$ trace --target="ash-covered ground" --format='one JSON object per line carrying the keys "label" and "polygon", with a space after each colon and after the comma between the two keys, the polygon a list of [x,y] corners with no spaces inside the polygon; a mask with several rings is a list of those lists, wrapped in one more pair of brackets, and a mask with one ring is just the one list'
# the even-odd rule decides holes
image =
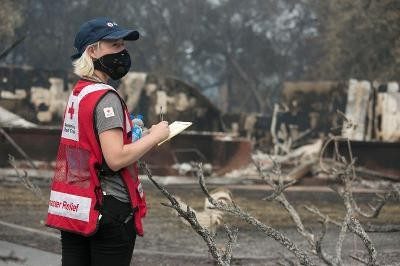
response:
{"label": "ash-covered ground", "polygon": [[[150,183],[144,181],[144,186],[147,196],[149,210],[145,222],[145,237],[137,239],[132,265],[214,265],[205,243],[191,228],[181,222],[171,209],[159,204],[167,201],[157,189]],[[44,198],[42,202],[21,184],[17,182],[1,181],[0,186],[0,220],[11,223],[58,234],[58,232],[43,225],[47,209],[47,200],[49,192],[48,184],[42,182],[40,186]],[[237,227],[239,231],[237,243],[233,252],[233,265],[275,265],[279,262],[289,264],[282,260],[283,256],[294,260],[294,256],[283,248],[280,244],[262,234],[253,227],[234,217],[226,215],[223,221],[233,227]],[[282,231],[288,237],[301,247],[307,250],[307,242],[295,229],[289,216],[283,208],[276,203],[261,200],[268,194],[267,187],[259,185],[228,185],[223,185],[232,191],[235,202],[260,220]],[[344,208],[339,199],[334,193],[323,187],[305,187],[297,186],[287,192],[288,198],[299,212],[306,226],[312,229],[316,233],[320,232],[320,227],[315,216],[305,211],[302,206],[312,204],[316,206],[323,212],[334,218],[340,218],[344,213]],[[57,238],[0,225],[0,240],[24,245],[59,254],[60,250],[60,244]],[[369,233],[372,240],[378,252],[378,262],[383,265],[400,265],[400,232],[394,233]],[[204,207],[204,196],[197,184],[175,184],[165,186],[195,209],[200,210]],[[375,224],[400,224],[400,204],[395,202],[389,202],[383,209],[379,217],[375,219],[360,219],[364,222],[369,221]],[[349,233],[345,240],[343,250],[344,265],[362,265],[349,258],[350,254],[362,256],[366,252],[362,243],[357,237]],[[323,244],[325,251],[333,255],[338,234],[338,229],[332,225],[329,229]],[[375,195],[369,191],[364,190],[356,194],[358,199],[365,206]],[[216,236],[218,245],[222,247],[226,239],[223,227],[218,227]],[[209,185],[210,190],[221,185]],[[321,264],[316,260],[317,265]]]}

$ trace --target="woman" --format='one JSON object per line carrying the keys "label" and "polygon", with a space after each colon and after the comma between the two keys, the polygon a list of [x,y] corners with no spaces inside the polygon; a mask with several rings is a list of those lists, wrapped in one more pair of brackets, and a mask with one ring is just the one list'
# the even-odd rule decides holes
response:
{"label": "woman", "polygon": [[146,213],[145,195],[139,180],[136,161],[158,143],[167,138],[169,134],[168,123],[164,121],[152,126],[147,135],[132,143],[131,129],[132,125],[124,102],[113,88],[106,84],[109,78],[117,80],[123,77],[129,70],[131,63],[129,54],[125,47],[124,41],[135,41],[140,37],[137,31],[123,29],[110,19],[104,18],[96,18],[83,24],[77,33],[74,45],[78,52],[73,57],[74,72],[81,78],[75,86],[69,98],[64,117],[63,127],[49,202],[47,225],[61,230],[62,258],[62,266],[75,265],[129,265],[135,244],[136,234],[143,235],[142,218]]}

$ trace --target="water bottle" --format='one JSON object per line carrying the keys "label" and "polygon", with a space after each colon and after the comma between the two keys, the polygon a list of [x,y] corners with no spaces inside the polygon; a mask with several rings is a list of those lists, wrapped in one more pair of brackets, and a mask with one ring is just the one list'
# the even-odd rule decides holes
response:
{"label": "water bottle", "polygon": [[132,133],[132,142],[133,142],[141,138],[142,136],[143,129],[144,125],[143,120],[143,116],[139,114],[135,117],[132,113],[130,116],[133,124]]}

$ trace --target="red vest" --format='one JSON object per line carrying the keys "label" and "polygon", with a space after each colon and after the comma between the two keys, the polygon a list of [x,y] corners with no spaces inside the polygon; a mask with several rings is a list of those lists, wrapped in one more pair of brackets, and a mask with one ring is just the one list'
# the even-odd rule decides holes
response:
{"label": "red vest", "polygon": [[[64,117],[61,139],[56,160],[55,172],[52,182],[46,225],[55,228],[88,236],[96,232],[100,214],[99,210],[102,203],[102,192],[98,176],[98,172],[103,162],[103,158],[94,122],[95,108],[99,100],[109,91],[115,91],[111,86],[80,80],[76,85],[69,98]],[[147,209],[143,190],[138,175],[138,169],[136,163],[119,171],[126,186],[134,213],[135,229],[138,235],[143,236],[143,228],[141,220],[146,214]],[[125,110],[123,136],[124,145],[131,143],[131,134],[127,134],[131,131],[132,125],[125,103],[121,100]],[[105,115],[114,115],[112,110],[104,108]]]}

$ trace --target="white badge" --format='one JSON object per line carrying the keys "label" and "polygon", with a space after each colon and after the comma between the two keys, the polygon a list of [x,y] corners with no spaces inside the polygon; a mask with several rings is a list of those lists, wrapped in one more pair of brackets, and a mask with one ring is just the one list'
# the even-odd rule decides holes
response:
{"label": "white badge", "polygon": [[48,212],[55,215],[76,219],[81,221],[88,222],[90,213],[91,202],[91,198],[84,197],[66,193],[64,193],[52,190],[50,194],[49,207]]}
{"label": "white badge", "polygon": [[142,199],[144,194],[143,188],[141,183],[140,182],[137,188],[140,196]]}
{"label": "white badge", "polygon": [[114,111],[112,107],[107,107],[103,109],[105,117],[106,118],[112,117],[116,115],[115,114]]}

